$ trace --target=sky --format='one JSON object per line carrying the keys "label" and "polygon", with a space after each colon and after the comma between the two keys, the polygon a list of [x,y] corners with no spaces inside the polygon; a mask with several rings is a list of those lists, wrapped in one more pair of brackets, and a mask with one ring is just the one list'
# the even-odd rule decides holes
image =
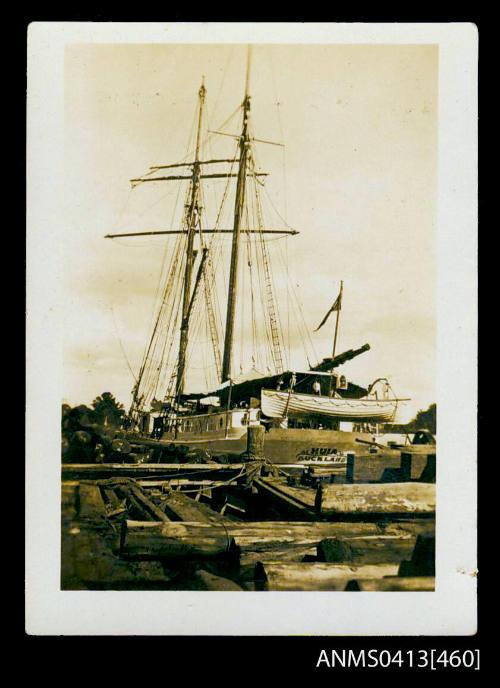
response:
{"label": "sky", "polygon": [[[377,377],[387,376],[398,396],[411,397],[414,412],[435,402],[437,152],[438,48],[432,45],[257,45],[253,47],[250,80],[254,136],[285,143],[285,147],[258,146],[259,164],[272,174],[265,184],[274,205],[299,235],[286,240],[290,268],[318,359],[331,354],[334,317],[318,333],[312,333],[345,283],[337,352],[370,343],[371,350],[346,365],[341,371],[358,384],[367,385]],[[109,390],[128,408],[133,381],[131,369],[136,375],[152,321],[158,280],[167,244],[163,238],[106,241],[104,234],[169,228],[174,222],[175,185],[148,184],[131,190],[129,180],[144,173],[150,166],[183,160],[194,116],[199,85],[203,75],[207,92],[206,110],[209,129],[217,129],[243,100],[247,48],[242,45],[118,45],[74,44],[65,49],[65,149],[64,318],[64,398],[69,404],[90,403],[97,395]],[[298,338],[291,337],[291,365],[305,366]]]}

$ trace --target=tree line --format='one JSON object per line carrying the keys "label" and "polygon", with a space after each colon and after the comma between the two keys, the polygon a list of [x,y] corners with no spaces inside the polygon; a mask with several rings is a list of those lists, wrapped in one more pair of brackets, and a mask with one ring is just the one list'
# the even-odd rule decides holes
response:
{"label": "tree line", "polygon": [[386,432],[410,433],[425,429],[434,435],[436,434],[436,416],[437,414],[435,402],[429,406],[427,410],[419,410],[414,419],[405,425],[397,425],[387,424],[384,428]]}
{"label": "tree line", "polygon": [[110,392],[105,392],[94,399],[90,407],[82,404],[72,408],[67,404],[62,405],[61,427],[62,435],[62,458],[63,462],[82,461],[93,461],[98,462],[123,459],[123,454],[130,451],[130,446],[125,438],[124,423],[126,419],[126,413],[122,404],[118,402]]}

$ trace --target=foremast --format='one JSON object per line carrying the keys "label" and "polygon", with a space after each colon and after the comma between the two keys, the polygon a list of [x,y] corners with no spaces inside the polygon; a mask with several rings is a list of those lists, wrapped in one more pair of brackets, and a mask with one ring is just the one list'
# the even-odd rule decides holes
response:
{"label": "foremast", "polygon": [[200,221],[199,195],[200,179],[200,163],[199,156],[203,110],[206,91],[203,81],[198,93],[199,100],[198,125],[197,129],[195,153],[192,169],[191,194],[186,216],[187,237],[186,248],[186,259],[183,284],[183,294],[179,348],[177,372],[176,397],[180,396],[184,389],[184,377],[186,362],[186,355],[189,333],[189,314],[190,310],[192,273],[196,255],[193,247],[196,228]]}

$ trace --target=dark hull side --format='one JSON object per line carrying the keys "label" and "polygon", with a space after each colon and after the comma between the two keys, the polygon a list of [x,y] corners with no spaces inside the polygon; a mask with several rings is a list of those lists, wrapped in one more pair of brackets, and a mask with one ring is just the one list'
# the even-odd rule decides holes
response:
{"label": "dark hull side", "polygon": [[[335,452],[351,452],[364,455],[368,453],[366,445],[358,444],[355,439],[372,440],[372,436],[367,433],[359,433],[329,430],[287,429],[273,429],[265,433],[264,442],[264,452],[267,459],[277,464],[303,464],[324,465],[345,464],[345,458],[340,461],[335,459]],[[247,449],[246,430],[241,436],[227,439],[222,438],[205,437],[189,438],[184,435],[181,439],[174,440],[165,438],[152,442],[156,445],[168,446],[172,444],[184,445],[194,449],[204,449],[211,455],[224,454],[241,454]]]}
{"label": "dark hull side", "polygon": [[[358,443],[355,439],[372,440],[371,434],[324,430],[286,429],[273,429],[265,435],[264,456],[274,464],[287,465],[292,472],[303,470],[303,466],[311,466],[336,475],[336,481],[343,482],[347,479],[346,471],[347,467],[346,453],[350,452],[354,454],[351,479],[356,483],[363,483],[382,480],[391,482],[392,478],[387,476],[388,471],[396,471],[401,467],[402,457],[401,452],[406,450],[415,455],[412,462],[410,479],[414,480],[419,479],[427,465],[429,454],[435,455],[436,446],[401,446],[397,448],[372,449],[365,445]],[[181,440],[164,439],[160,440],[143,439],[139,441],[152,446],[168,446],[174,444],[187,446],[191,449],[202,449],[214,456],[226,454],[239,455],[246,451],[246,432],[236,439],[211,438],[190,440],[185,437]],[[335,458],[334,449],[344,454]]]}

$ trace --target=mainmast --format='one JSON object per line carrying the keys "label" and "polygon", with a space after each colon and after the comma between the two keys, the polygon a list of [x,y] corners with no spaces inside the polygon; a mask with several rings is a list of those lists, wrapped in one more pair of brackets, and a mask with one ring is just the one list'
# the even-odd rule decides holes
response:
{"label": "mainmast", "polygon": [[239,143],[240,151],[235,203],[229,284],[224,349],[221,382],[227,381],[231,375],[231,363],[237,291],[237,280],[241,223],[244,211],[248,154],[250,143],[250,139],[248,131],[248,123],[250,107],[249,82],[250,72],[250,60],[251,50],[249,45],[248,54],[245,95],[243,105],[243,125]]}
{"label": "mainmast", "polygon": [[199,207],[198,203],[200,178],[200,164],[199,155],[203,109],[206,91],[203,80],[199,92],[199,111],[195,153],[192,170],[191,196],[186,215],[187,234],[186,251],[186,260],[183,284],[182,319],[181,324],[177,373],[176,396],[182,395],[184,386],[184,377],[189,329],[189,315],[191,296],[191,284],[193,267],[197,252],[193,248],[196,225],[199,221]]}

